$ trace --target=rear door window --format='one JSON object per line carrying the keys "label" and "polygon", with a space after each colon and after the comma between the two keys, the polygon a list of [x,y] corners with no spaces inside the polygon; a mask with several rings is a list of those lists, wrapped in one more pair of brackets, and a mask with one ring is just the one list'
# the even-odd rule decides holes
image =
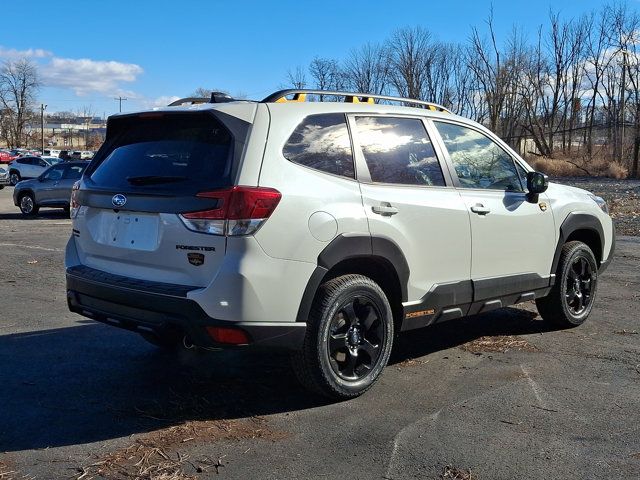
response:
{"label": "rear door window", "polygon": [[105,147],[87,172],[91,182],[101,187],[123,190],[160,190],[164,192],[185,194],[230,185],[233,160],[233,137],[224,125],[210,113],[172,114],[148,118],[134,117],[118,119],[111,130]]}
{"label": "rear door window", "polygon": [[350,178],[355,178],[353,158],[350,139],[345,115],[341,113],[311,115],[306,117],[296,128],[283,148],[283,156],[291,161],[320,171]]}

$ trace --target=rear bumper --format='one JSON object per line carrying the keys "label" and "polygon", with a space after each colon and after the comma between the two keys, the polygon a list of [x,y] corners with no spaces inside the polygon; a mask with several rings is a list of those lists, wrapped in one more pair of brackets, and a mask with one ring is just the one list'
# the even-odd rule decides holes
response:
{"label": "rear bumper", "polygon": [[291,322],[239,322],[220,320],[208,316],[196,302],[187,298],[186,294],[196,287],[189,287],[133,280],[82,266],[67,268],[66,274],[67,290],[67,300],[70,311],[107,324],[138,332],[168,332],[177,331],[186,336],[191,343],[198,346],[228,348],[230,345],[216,343],[207,333],[206,326],[239,328],[248,334],[250,341],[246,346],[289,349],[296,350],[301,348],[307,324]]}

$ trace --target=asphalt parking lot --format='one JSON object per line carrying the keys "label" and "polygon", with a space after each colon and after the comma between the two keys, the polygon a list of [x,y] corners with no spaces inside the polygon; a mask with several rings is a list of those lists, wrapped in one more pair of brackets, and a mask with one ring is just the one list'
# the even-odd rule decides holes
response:
{"label": "asphalt parking lot", "polygon": [[380,382],[364,396],[345,403],[328,403],[309,394],[294,381],[285,355],[250,352],[208,352],[187,350],[165,355],[134,334],[107,327],[66,311],[63,254],[71,224],[61,210],[43,211],[36,219],[23,219],[11,201],[11,186],[0,192],[0,479],[109,478],[178,479],[192,478],[455,479],[569,479],[640,478],[640,237],[619,237],[614,261],[601,279],[596,307],[588,323],[573,330],[553,331],[544,326],[531,304],[497,311],[403,335]]}

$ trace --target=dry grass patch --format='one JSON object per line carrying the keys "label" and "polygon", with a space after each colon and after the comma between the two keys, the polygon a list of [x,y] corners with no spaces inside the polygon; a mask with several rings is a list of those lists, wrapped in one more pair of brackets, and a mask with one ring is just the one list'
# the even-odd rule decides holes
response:
{"label": "dry grass patch", "polygon": [[199,443],[209,443],[221,440],[259,439],[275,441],[287,437],[288,433],[271,430],[263,417],[253,417],[245,420],[206,420],[190,421],[183,424],[158,430],[137,438],[131,445],[106,455],[93,464],[79,468],[76,480],[88,480],[98,477],[120,480],[132,479],[141,480],[189,480],[199,478],[198,474],[217,473],[224,465],[221,458],[213,459],[209,457],[193,458],[177,450],[181,445]]}
{"label": "dry grass patch", "polygon": [[536,347],[525,340],[519,337],[512,335],[505,335],[503,336],[484,336],[466,343],[460,346],[461,349],[475,354],[480,353],[504,353],[508,351],[521,351],[534,352],[539,350]]}
{"label": "dry grass patch", "polygon": [[540,171],[548,175],[558,177],[588,176],[605,177],[616,179],[626,179],[629,173],[628,168],[621,163],[616,161],[611,161],[600,158],[593,159],[589,161],[583,158],[563,157],[550,158],[546,157],[537,157],[528,159],[528,162],[535,170]]}

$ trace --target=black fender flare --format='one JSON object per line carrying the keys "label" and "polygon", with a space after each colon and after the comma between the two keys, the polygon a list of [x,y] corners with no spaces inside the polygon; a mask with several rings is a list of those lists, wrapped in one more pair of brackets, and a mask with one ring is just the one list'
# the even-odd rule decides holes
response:
{"label": "black fender flare", "polygon": [[560,227],[559,237],[552,263],[551,274],[555,274],[557,269],[563,245],[573,232],[580,230],[589,230],[595,232],[599,238],[602,251],[597,252],[602,260],[604,257],[604,252],[605,240],[604,231],[601,223],[598,218],[593,215],[587,213],[571,212],[564,220]]}
{"label": "black fender flare", "polygon": [[383,258],[391,263],[399,279],[402,301],[407,301],[407,288],[410,271],[407,261],[399,246],[389,238],[380,236],[372,236],[364,234],[340,234],[331,241],[318,255],[317,265],[306,285],[297,315],[296,322],[306,322],[317,290],[327,273],[336,265],[342,261],[355,258],[378,257]]}

